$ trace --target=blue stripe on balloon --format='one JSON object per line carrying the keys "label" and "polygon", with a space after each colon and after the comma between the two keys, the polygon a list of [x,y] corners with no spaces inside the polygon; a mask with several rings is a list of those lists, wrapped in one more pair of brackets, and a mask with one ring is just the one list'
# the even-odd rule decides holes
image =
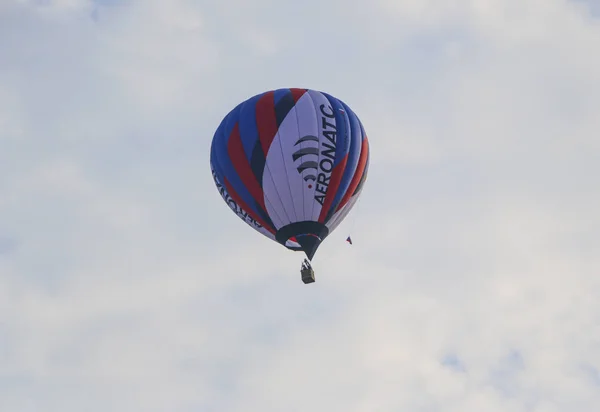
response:
{"label": "blue stripe on balloon", "polygon": [[348,117],[350,125],[350,145],[348,155],[347,164],[333,202],[330,215],[335,211],[343,198],[350,185],[356,170],[360,156],[362,141],[362,129],[360,125],[358,117],[355,114],[345,103],[341,102]]}
{"label": "blue stripe on balloon", "polygon": [[[336,152],[334,164],[334,168],[338,166],[341,161],[348,153],[350,149],[351,138],[350,137],[351,130],[348,129],[346,122],[346,117],[345,108],[340,100],[326,93],[322,92],[322,93],[328,100],[333,109],[336,123]],[[333,193],[334,199],[330,207],[324,222],[327,222],[331,217],[335,211],[337,204],[335,201],[339,193],[342,188],[341,184],[343,180],[340,180],[340,184],[336,189],[329,185],[329,190],[333,189],[336,193]],[[345,166],[344,173],[346,169],[348,165]]]}
{"label": "blue stripe on balloon", "polygon": [[364,127],[362,123],[358,117],[357,118],[360,127],[361,137],[362,135],[361,144],[363,139],[364,140],[366,137],[366,133]]}
{"label": "blue stripe on balloon", "polygon": [[210,158],[211,168],[214,172],[215,175],[220,184],[224,186],[224,175],[220,164],[218,161],[216,154],[216,146],[215,141],[214,139],[211,145],[211,149]]}
{"label": "blue stripe on balloon", "polygon": [[328,100],[333,110],[336,123],[336,152],[335,156],[334,167],[338,165],[339,163],[348,152],[349,148],[350,139],[349,139],[347,127],[345,119],[344,108],[340,101],[336,98],[326,93],[321,92]]}

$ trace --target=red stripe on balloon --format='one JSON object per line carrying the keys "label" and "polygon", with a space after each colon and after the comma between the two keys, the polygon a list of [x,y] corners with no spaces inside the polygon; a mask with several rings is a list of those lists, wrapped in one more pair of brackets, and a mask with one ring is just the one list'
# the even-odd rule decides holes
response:
{"label": "red stripe on balloon", "polygon": [[368,157],[369,145],[366,135],[362,142],[361,151],[359,159],[355,173],[351,182],[344,196],[337,207],[336,212],[340,210],[343,206],[344,207],[351,197],[359,184],[365,169]]}
{"label": "red stripe on balloon", "polygon": [[267,215],[263,190],[258,182],[245,153],[239,130],[239,123],[236,123],[233,128],[228,140],[228,154],[235,170],[248,191],[264,212]]}
{"label": "red stripe on balloon", "polygon": [[299,100],[307,91],[306,89],[292,88],[290,88],[291,93],[295,103],[297,103]]}
{"label": "red stripe on balloon", "polygon": [[275,108],[274,97],[274,91],[270,91],[263,94],[263,96],[259,98],[255,105],[256,117],[256,121],[260,140],[263,151],[266,157],[271,144],[278,130]]}

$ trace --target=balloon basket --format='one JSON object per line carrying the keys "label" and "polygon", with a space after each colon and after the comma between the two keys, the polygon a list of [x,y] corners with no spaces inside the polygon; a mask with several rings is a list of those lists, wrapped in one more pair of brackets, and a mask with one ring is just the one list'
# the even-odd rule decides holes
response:
{"label": "balloon basket", "polygon": [[314,270],[311,268],[301,269],[301,277],[304,284],[307,284],[315,282],[315,277]]}

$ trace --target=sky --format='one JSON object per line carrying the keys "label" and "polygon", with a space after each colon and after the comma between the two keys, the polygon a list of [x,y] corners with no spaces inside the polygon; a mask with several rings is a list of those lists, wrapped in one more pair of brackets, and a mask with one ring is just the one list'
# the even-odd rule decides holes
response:
{"label": "sky", "polygon": [[[374,0],[370,3],[335,0],[293,2],[172,0],[0,0],[0,410],[10,412],[203,412],[294,411],[401,412],[591,412],[600,410],[600,163],[600,3],[596,0]],[[281,87],[306,87],[327,92],[345,101],[362,120],[371,143],[370,173],[358,205],[319,250],[313,262],[317,282],[304,286],[299,273],[302,257],[251,230],[226,206],[214,186],[208,162],[211,137],[225,113],[253,94]]]}

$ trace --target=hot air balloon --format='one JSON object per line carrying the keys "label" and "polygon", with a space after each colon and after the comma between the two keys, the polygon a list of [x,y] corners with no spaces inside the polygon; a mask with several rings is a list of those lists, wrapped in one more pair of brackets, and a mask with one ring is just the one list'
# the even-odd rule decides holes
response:
{"label": "hot air balloon", "polygon": [[369,143],[362,123],[346,103],[324,92],[298,88],[283,88],[258,94],[240,103],[226,115],[216,130],[211,144],[210,165],[216,186],[223,199],[236,214],[250,226],[265,236],[293,251],[300,251],[306,253],[301,272],[304,283],[314,283],[314,272],[310,264],[319,247],[329,234],[338,226],[351,210],[359,197],[366,179],[369,165]]}

